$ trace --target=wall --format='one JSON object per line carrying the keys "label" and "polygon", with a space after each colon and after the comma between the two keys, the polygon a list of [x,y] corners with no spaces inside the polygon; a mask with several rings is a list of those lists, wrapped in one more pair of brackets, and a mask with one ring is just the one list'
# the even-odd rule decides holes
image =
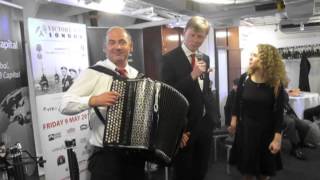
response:
{"label": "wall", "polygon": [[136,19],[131,17],[118,15],[105,13],[103,12],[98,12],[98,26],[101,27],[108,27],[116,25],[119,26],[128,26],[134,24]]}
{"label": "wall", "polygon": [[[245,72],[249,62],[249,57],[250,53],[255,45],[259,43],[268,43],[273,45],[278,48],[284,47],[304,45],[315,44],[319,44],[320,40],[320,27],[318,32],[299,32],[288,34],[283,33],[276,29],[276,25],[271,26],[242,27],[239,28],[240,38],[240,48],[242,49],[241,56],[241,72]],[[320,68],[320,57],[316,58],[309,58],[311,65],[311,70],[309,74],[309,81],[312,92],[316,92],[320,93],[320,77],[316,71]],[[300,66],[300,59],[293,60],[284,60],[288,74],[288,77],[292,80],[288,87],[296,87],[298,86]]]}
{"label": "wall", "polygon": [[220,110],[222,125],[226,124],[225,123],[225,117],[224,108],[228,94],[229,90],[231,89],[233,80],[240,76],[240,71],[241,61],[240,56],[241,52],[239,48],[239,31],[238,27],[230,27],[228,28],[220,29],[216,29],[215,34],[216,32],[217,59],[219,78],[219,87],[218,85],[219,90],[218,92],[219,96]]}
{"label": "wall", "polygon": [[158,80],[160,79],[161,65],[162,54],[163,50],[162,33],[162,26],[157,26],[155,27],[144,28],[143,31],[143,46],[144,62],[145,74],[149,77],[153,79]]}

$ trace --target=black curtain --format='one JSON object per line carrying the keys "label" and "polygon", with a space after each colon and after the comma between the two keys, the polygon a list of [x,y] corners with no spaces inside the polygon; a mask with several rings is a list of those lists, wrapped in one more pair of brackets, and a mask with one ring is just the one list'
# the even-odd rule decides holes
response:
{"label": "black curtain", "polygon": [[299,87],[301,91],[305,91],[310,92],[309,76],[309,74],[311,67],[310,63],[305,52],[303,52],[301,56],[300,70],[299,81]]}

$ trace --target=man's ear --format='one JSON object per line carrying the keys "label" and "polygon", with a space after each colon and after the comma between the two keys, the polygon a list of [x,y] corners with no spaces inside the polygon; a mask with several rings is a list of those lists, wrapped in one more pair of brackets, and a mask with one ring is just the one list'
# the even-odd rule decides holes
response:
{"label": "man's ear", "polygon": [[131,42],[130,49],[130,53],[133,53],[133,44]]}

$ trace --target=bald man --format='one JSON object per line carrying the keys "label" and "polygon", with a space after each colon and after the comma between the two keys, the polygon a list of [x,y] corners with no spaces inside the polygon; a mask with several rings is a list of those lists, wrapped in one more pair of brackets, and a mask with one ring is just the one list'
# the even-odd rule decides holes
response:
{"label": "bald man", "polygon": [[[75,114],[90,109],[90,115],[91,135],[89,141],[94,148],[94,153],[90,158],[88,168],[91,173],[91,180],[97,180],[106,179],[111,180],[144,179],[144,166],[145,160],[133,153],[125,150],[118,150],[106,148],[103,148],[103,134],[105,126],[94,112],[93,107],[98,107],[101,114],[106,114],[107,107],[115,104],[119,97],[119,93],[110,91],[113,77],[112,76],[89,68],[82,73],[74,82],[64,96],[62,106],[62,113],[70,115]],[[122,72],[125,74],[118,74],[130,78],[135,78],[139,72],[128,64],[128,57],[133,48],[130,34],[123,27],[111,27],[106,33],[106,43],[105,50],[107,59],[97,62],[97,65],[102,66],[116,73]]]}

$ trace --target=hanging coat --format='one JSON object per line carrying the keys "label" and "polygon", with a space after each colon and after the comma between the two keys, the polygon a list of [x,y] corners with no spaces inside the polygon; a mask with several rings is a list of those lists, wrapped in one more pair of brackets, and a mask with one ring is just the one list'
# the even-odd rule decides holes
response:
{"label": "hanging coat", "polygon": [[301,91],[305,91],[310,92],[309,76],[309,74],[311,67],[310,63],[307,58],[306,53],[303,52],[301,58],[300,68],[299,83],[299,87]]}

